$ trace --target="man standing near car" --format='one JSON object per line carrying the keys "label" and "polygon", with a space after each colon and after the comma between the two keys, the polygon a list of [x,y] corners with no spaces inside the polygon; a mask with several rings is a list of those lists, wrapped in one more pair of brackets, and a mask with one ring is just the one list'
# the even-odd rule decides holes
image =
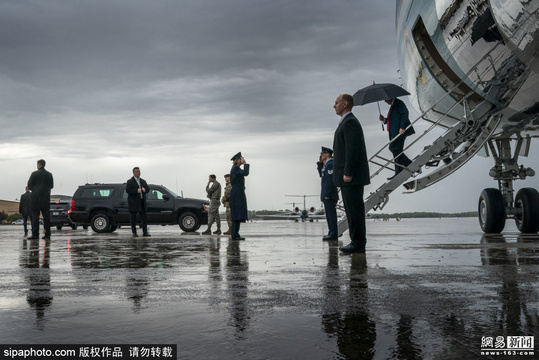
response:
{"label": "man standing near car", "polygon": [[50,192],[54,185],[53,177],[52,174],[45,169],[46,162],[42,159],[37,161],[37,170],[32,173],[27,183],[28,187],[32,192],[31,200],[32,218],[32,236],[28,237],[28,239],[39,239],[39,222],[40,212],[43,218],[45,234],[43,239],[50,240],[51,235],[50,228]]}
{"label": "man standing near car", "polygon": [[30,223],[32,223],[32,218],[31,197],[31,193],[27,185],[25,189],[26,190],[24,194],[21,195],[20,199],[19,208],[19,212],[22,216],[24,232],[25,237],[26,236],[28,235],[28,231],[27,226],[28,219],[30,219]]}
{"label": "man standing near car", "polygon": [[147,206],[146,197],[150,189],[147,183],[144,179],[140,178],[141,172],[139,167],[133,167],[133,177],[128,180],[126,184],[126,191],[128,195],[128,205],[130,216],[130,222],[133,237],[138,237],[136,227],[137,223],[136,219],[137,213],[139,214],[144,237],[152,236],[148,233],[147,224]]}
{"label": "man standing near car", "polygon": [[221,228],[219,211],[220,203],[221,191],[221,187],[220,183],[216,180],[216,176],[212,174],[213,175],[209,175],[209,179],[208,183],[206,187],[207,196],[210,200],[210,204],[208,224],[208,229],[201,234],[208,235],[212,235],[211,228],[214,221],[216,223],[217,229],[213,234],[217,235],[221,234]]}

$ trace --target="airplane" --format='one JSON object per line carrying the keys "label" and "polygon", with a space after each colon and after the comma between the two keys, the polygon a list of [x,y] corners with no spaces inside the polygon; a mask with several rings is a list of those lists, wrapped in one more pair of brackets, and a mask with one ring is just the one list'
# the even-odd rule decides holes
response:
{"label": "airplane", "polygon": [[265,215],[265,217],[280,219],[294,220],[296,222],[309,220],[311,223],[315,220],[324,219],[325,221],[325,213],[323,208],[318,209],[314,207],[307,209],[306,204],[306,197],[319,197],[319,195],[284,195],[290,197],[303,197],[303,211],[293,203],[293,210],[284,212],[280,214],[274,215]]}
{"label": "airplane", "polygon": [[[507,219],[513,219],[521,233],[537,233],[539,229],[539,194],[535,188],[522,188],[514,195],[514,181],[536,175],[534,170],[519,163],[519,157],[528,156],[532,139],[539,137],[539,105],[537,89],[539,85],[539,26],[536,20],[539,15],[539,1],[533,0],[396,0],[396,23],[400,72],[404,86],[410,94],[410,101],[421,116],[411,124],[419,120],[431,123],[431,127],[407,146],[404,151],[416,143],[431,130],[443,128],[445,132],[421,152],[408,167],[368,196],[365,200],[366,210],[383,208],[388,201],[390,193],[403,185],[408,193],[419,191],[445,178],[457,170],[475,155],[482,151],[494,159],[494,165],[489,173],[498,186],[484,189],[478,200],[479,222],[484,233],[499,233],[503,231]],[[369,159],[371,163],[381,167],[370,176],[376,177],[383,169],[393,169],[394,159],[388,160],[382,155],[387,145]],[[339,222],[339,234],[347,229],[346,220]],[[438,165],[429,173],[423,173],[434,160]]]}

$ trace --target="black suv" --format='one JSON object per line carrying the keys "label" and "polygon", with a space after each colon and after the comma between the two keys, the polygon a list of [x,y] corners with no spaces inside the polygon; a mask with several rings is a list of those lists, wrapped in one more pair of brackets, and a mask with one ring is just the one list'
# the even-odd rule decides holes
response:
{"label": "black suv", "polygon": [[[71,206],[69,217],[74,224],[90,225],[96,233],[114,232],[119,226],[130,225],[126,187],[126,183],[121,184],[88,184],[80,186],[72,197]],[[208,214],[209,202],[203,200],[184,198],[177,195],[166,187],[159,185],[149,184],[150,190],[147,196],[147,212],[149,225],[165,225],[178,224],[184,232],[194,232],[202,225],[208,223]]]}
{"label": "black suv", "polygon": [[72,197],[64,195],[50,195],[50,222],[51,226],[56,226],[57,230],[61,230],[63,226],[70,226],[73,230],[77,229],[77,225],[72,222],[68,217],[68,213],[71,208],[71,203]]}

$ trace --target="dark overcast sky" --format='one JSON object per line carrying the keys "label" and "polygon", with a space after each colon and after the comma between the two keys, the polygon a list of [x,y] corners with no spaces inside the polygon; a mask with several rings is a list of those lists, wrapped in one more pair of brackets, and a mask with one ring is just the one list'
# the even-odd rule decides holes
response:
{"label": "dark overcast sky", "polygon": [[[285,209],[285,194],[318,194],[319,180],[315,165],[321,145],[330,146],[338,118],[331,107],[338,93],[353,92],[375,81],[399,83],[395,28],[395,1],[373,1],[296,1],[227,0],[167,1],[0,1],[0,170],[2,174],[1,199],[13,200],[20,196],[37,159],[45,158],[57,181],[53,193],[71,194],[84,182],[122,182],[130,178],[132,166],[142,166],[142,176],[150,182],[162,184],[187,196],[203,198],[208,174],[215,173],[220,177],[230,169],[230,156],[241,150],[252,168],[246,185],[249,207],[253,209]],[[449,182],[415,195],[396,195],[387,207],[387,211],[413,211],[430,210],[449,211],[474,210],[481,189],[496,186],[487,173],[492,164],[490,159],[475,159]],[[365,130],[369,152],[377,151],[387,140],[387,135],[381,131],[375,104],[354,109]],[[374,191],[381,180],[375,182],[368,191]],[[308,206],[320,206],[315,200]]]}

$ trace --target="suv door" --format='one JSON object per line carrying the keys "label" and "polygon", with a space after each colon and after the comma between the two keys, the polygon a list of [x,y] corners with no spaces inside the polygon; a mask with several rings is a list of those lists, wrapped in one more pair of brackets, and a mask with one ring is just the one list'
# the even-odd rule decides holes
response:
{"label": "suv door", "polygon": [[148,209],[148,223],[155,224],[172,223],[176,223],[175,213],[174,215],[175,205],[174,197],[161,187],[157,185],[150,185],[150,190],[146,197]]}
{"label": "suv door", "polygon": [[128,196],[127,194],[125,185],[121,187],[120,192],[121,195],[116,207],[116,222],[120,224],[129,224],[130,222],[130,217],[128,205]]}

